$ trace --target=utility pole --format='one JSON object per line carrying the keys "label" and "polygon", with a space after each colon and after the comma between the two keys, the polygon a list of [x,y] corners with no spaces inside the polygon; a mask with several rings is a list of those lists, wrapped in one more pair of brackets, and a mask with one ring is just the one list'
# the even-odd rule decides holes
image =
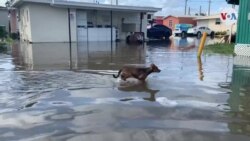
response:
{"label": "utility pole", "polygon": [[188,15],[191,15],[191,10],[189,6]]}
{"label": "utility pole", "polygon": [[116,0],[116,5],[118,5],[118,0]]}
{"label": "utility pole", "polygon": [[200,6],[199,17],[201,15],[202,11],[202,6]]}
{"label": "utility pole", "polygon": [[187,1],[189,0],[185,0],[185,14],[186,16],[187,8]]}
{"label": "utility pole", "polygon": [[210,16],[210,12],[211,4],[211,0],[209,0],[208,3],[209,3],[208,8],[208,16]]}

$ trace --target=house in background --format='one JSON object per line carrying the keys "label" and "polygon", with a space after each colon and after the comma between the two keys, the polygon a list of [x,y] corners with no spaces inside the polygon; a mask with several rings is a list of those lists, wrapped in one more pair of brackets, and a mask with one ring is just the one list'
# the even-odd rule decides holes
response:
{"label": "house in background", "polygon": [[173,31],[174,29],[176,24],[191,24],[195,26],[196,26],[196,20],[194,20],[195,16],[174,16],[170,15],[166,17],[163,19],[163,25],[164,25],[172,29]]}
{"label": "house in background", "polygon": [[154,24],[158,24],[163,25],[163,22],[164,16],[155,16],[154,19]]}
{"label": "house in background", "polygon": [[91,3],[71,1],[59,0],[16,0],[11,3],[12,8],[15,8],[17,12],[20,36],[20,39],[23,40],[34,43],[39,42],[69,42],[71,37],[71,42],[102,41],[114,41],[118,39],[125,40],[128,35],[132,32],[144,32],[146,37],[147,31],[147,25],[148,21],[147,16],[148,13],[153,13],[161,10],[160,8],[146,7],[123,6],[117,5],[111,5]]}
{"label": "house in background", "polygon": [[[231,26],[227,26],[225,23],[221,22],[220,17],[220,15],[218,14],[216,15],[206,16],[195,18],[195,19],[197,22],[197,26],[204,26],[209,28],[215,32],[219,32],[224,31],[231,30]],[[234,25],[232,29],[232,32],[235,33],[236,31],[236,26]]]}
{"label": "house in background", "polygon": [[9,24],[8,13],[8,9],[5,7],[0,7],[0,26],[4,26],[5,27],[7,32],[9,32]]}

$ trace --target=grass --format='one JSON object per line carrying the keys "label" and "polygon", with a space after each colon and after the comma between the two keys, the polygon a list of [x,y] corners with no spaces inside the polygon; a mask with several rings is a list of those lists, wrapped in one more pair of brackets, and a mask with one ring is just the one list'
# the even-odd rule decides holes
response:
{"label": "grass", "polygon": [[204,52],[207,53],[214,53],[228,55],[233,55],[234,53],[234,44],[222,43],[221,44],[217,43],[218,44],[208,45],[204,48]]}

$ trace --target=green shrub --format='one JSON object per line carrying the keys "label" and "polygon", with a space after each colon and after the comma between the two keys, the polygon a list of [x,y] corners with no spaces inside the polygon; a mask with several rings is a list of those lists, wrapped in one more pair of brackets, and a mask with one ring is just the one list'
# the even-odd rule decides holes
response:
{"label": "green shrub", "polygon": [[0,39],[6,38],[7,36],[7,32],[5,26],[0,26]]}
{"label": "green shrub", "polygon": [[226,35],[227,33],[227,31],[219,31],[214,34],[216,35]]}

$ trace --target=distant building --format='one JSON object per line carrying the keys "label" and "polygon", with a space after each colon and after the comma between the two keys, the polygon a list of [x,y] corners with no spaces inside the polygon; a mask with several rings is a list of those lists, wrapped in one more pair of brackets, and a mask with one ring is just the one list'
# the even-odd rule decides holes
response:
{"label": "distant building", "polygon": [[164,25],[172,29],[173,31],[174,29],[176,24],[191,24],[195,26],[196,25],[196,21],[194,20],[195,16],[174,16],[170,15],[166,17],[163,19],[163,25]]}
{"label": "distant building", "polygon": [[113,41],[117,39],[125,40],[128,35],[132,32],[144,32],[146,38],[147,30],[147,25],[148,21],[147,17],[148,13],[154,13],[162,9],[159,8],[149,7],[142,7],[126,6],[91,3],[73,1],[51,0],[16,0],[12,2],[11,6],[17,10],[18,23],[19,25],[20,39],[23,40],[34,43],[39,42],[69,42],[69,36],[72,42],[99,41]]}
{"label": "distant building", "polygon": [[154,19],[154,24],[159,24],[163,25],[163,21],[164,17],[162,16],[155,16]]}
{"label": "distant building", "polygon": [[[231,30],[231,26],[226,25],[226,24],[221,22],[220,17],[220,16],[218,13],[217,15],[205,16],[199,17],[194,19],[197,21],[197,26],[203,26],[207,27],[216,32],[227,31],[227,30]],[[236,30],[236,26],[233,26],[233,31],[235,34]]]}
{"label": "distant building", "polygon": [[5,27],[7,32],[9,31],[9,24],[8,15],[8,11],[6,7],[0,7],[0,26],[4,26]]}

